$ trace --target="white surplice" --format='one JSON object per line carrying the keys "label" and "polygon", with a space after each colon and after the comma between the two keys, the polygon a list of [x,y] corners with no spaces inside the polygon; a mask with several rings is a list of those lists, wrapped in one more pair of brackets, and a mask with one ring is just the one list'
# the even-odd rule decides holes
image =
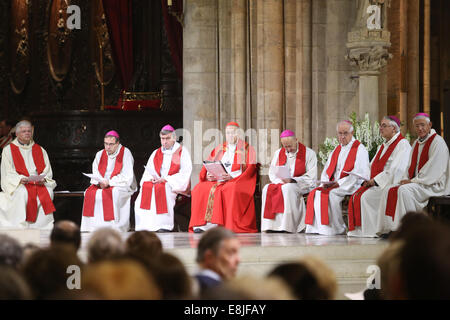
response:
{"label": "white surplice", "polygon": [[[364,192],[361,198],[361,227],[355,225],[355,230],[348,232],[348,236],[361,237],[376,237],[377,227],[379,216],[380,201],[383,193],[387,186],[399,183],[408,165],[408,159],[411,149],[409,142],[405,139],[402,139],[397,145],[391,154],[384,167],[384,170],[373,178],[378,186],[374,186]],[[396,141],[400,133],[397,133],[388,141],[382,144],[384,148],[379,158],[383,157],[390,145]],[[377,150],[377,154],[381,146],[381,144]],[[372,161],[371,166],[375,158],[375,156]]]}
{"label": "white surplice", "polygon": [[[53,228],[54,217],[52,213],[46,215],[40,203],[39,197],[37,197],[38,209],[36,222],[32,223],[25,221],[26,217],[26,206],[28,198],[28,193],[25,186],[20,184],[20,180],[26,177],[17,173],[13,162],[10,145],[8,145],[2,150],[1,173],[1,185],[3,192],[0,193],[0,228],[8,228],[21,229],[32,228],[49,230]],[[30,175],[38,175],[32,154],[33,141],[28,145],[21,145],[16,138],[12,143],[18,147],[23,158],[27,169]],[[45,169],[41,174],[45,175],[45,186],[49,193],[51,199],[53,200],[53,191],[57,184],[53,179],[52,174],[52,170],[48,155],[44,148],[41,147],[45,164]]]}
{"label": "white surplice", "polygon": [[[328,209],[329,221],[329,225],[323,225],[321,222],[321,192],[316,190],[314,202],[314,218],[313,225],[306,225],[306,233],[317,233],[325,235],[332,235],[341,234],[346,231],[346,225],[343,219],[342,214],[341,202],[346,195],[351,195],[359,188],[364,180],[353,175],[349,175],[341,179],[336,180],[340,187],[334,189],[329,192],[329,204]],[[358,147],[354,167],[352,172],[368,179],[370,175],[370,168],[368,152],[362,143]],[[353,144],[356,140],[353,136],[352,139],[346,146],[341,146],[341,150],[338,159],[334,175],[335,178],[339,178],[344,167],[345,162]],[[331,163],[332,154],[330,154],[321,176],[321,181],[330,181],[326,171]]]}
{"label": "white surplice", "polygon": [[[305,228],[305,215],[306,209],[304,200],[302,195],[308,193],[315,188],[315,181],[317,178],[317,157],[315,152],[311,149],[306,147],[305,174],[299,177],[293,177],[295,168],[296,158],[299,149],[294,153],[288,153],[286,150],[287,164],[290,170],[291,178],[297,181],[297,183],[286,183],[281,187],[284,203],[284,212],[275,214],[275,219],[264,219],[264,212],[267,194],[268,184],[263,188],[262,197],[261,224],[261,231],[265,231],[269,230],[276,231],[286,231],[291,233],[300,232]],[[282,149],[278,149],[274,154],[269,171],[269,177],[272,184],[283,184],[282,180],[275,175],[274,168],[277,164],[279,154]]]}
{"label": "white surplice", "polygon": [[[114,212],[114,220],[110,221],[104,221],[102,197],[102,189],[96,190],[94,213],[93,217],[82,216],[81,225],[81,231],[84,232],[88,231],[92,232],[101,227],[110,227],[123,232],[127,232],[129,228],[130,208],[130,202],[132,194],[137,190],[137,185],[133,169],[134,159],[129,149],[121,145],[119,145],[115,153],[111,155],[107,155],[108,160],[107,167],[104,178],[108,180],[110,186],[113,187],[112,192],[112,196]],[[123,164],[121,172],[111,179],[110,178],[115,166],[116,159],[122,147],[124,148]],[[98,169],[103,150],[96,153],[92,166],[92,173],[97,176],[101,176]],[[90,184],[98,184],[97,180],[91,179]]]}
{"label": "white surplice", "polygon": [[409,179],[408,172],[412,158],[413,151],[417,143],[419,144],[417,162],[415,170],[415,177],[411,179],[411,183],[400,186],[398,190],[398,199],[394,218],[385,215],[388,192],[390,188],[398,185],[398,183],[386,187],[381,197],[377,227],[377,234],[381,235],[398,229],[401,220],[405,214],[411,211],[422,211],[427,206],[429,197],[446,195],[450,194],[450,162],[449,151],[446,142],[441,136],[437,135],[431,144],[429,150],[429,159],[419,172],[417,172],[420,158],[423,148],[427,140],[435,133],[437,133],[432,128],[429,134],[424,141],[416,140],[412,146],[409,157],[409,160],[404,173],[400,180],[405,180]]}
{"label": "white surplice", "polygon": [[187,149],[183,147],[180,159],[180,169],[178,173],[168,176],[170,168],[173,154],[178,150],[180,144],[176,142],[170,150],[162,150],[163,156],[163,161],[161,167],[161,177],[168,181],[165,185],[167,205],[168,213],[156,214],[155,190],[153,189],[151,200],[150,210],[141,209],[142,189],[143,183],[151,180],[152,176],[156,174],[154,163],[154,159],[157,150],[153,151],[146,165],[146,169],[140,182],[141,189],[135,203],[135,231],[141,230],[156,231],[160,229],[173,230],[174,226],[174,206],[178,192],[184,193],[189,186],[192,170],[192,164],[190,155]]}

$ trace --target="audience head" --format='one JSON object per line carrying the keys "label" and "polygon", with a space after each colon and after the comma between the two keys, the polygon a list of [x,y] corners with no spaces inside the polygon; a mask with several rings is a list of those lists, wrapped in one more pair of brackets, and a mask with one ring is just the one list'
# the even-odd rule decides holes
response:
{"label": "audience head", "polygon": [[199,242],[197,250],[197,256],[196,260],[202,268],[211,270],[217,273],[225,280],[232,278],[236,275],[240,260],[239,249],[240,251],[240,242],[232,231],[222,227],[216,227],[211,229],[210,229],[204,233]]}
{"label": "audience head", "polygon": [[147,257],[151,259],[156,259],[163,251],[162,243],[158,236],[153,232],[143,230],[141,231],[137,231],[130,235],[126,240],[125,245],[126,253],[131,256],[136,257]]}
{"label": "audience head", "polygon": [[26,282],[23,278],[19,273],[19,272],[10,267],[4,266],[0,266],[0,300],[26,300],[31,299],[31,293],[29,287]]}
{"label": "audience head", "polygon": [[125,252],[125,247],[121,236],[119,232],[113,229],[109,228],[100,228],[93,233],[89,240],[87,245],[88,257],[88,262],[90,263],[97,262],[103,260],[116,259],[122,257]]}
{"label": "audience head", "polygon": [[55,223],[53,229],[51,233],[50,238],[51,245],[58,244],[68,244],[73,245],[76,250],[80,249],[81,241],[81,236],[80,229],[77,224],[71,221],[63,220],[64,221],[59,221]]}
{"label": "audience head", "polygon": [[417,229],[423,228],[433,223],[432,217],[423,212],[409,212],[401,219],[400,223],[399,228],[395,231],[389,236],[389,241],[401,240],[402,239],[407,239],[411,233],[415,233]]}
{"label": "audience head", "polygon": [[303,257],[298,261],[311,271],[310,272],[314,274],[315,278],[317,279],[318,285],[321,291],[324,295],[323,299],[327,300],[331,300],[335,299],[337,292],[337,282],[336,277],[334,272],[325,262],[318,258],[314,256],[307,255]]}
{"label": "audience head", "polygon": [[281,264],[276,267],[269,273],[269,277],[277,277],[283,280],[286,285],[289,286],[296,299],[303,300],[324,300],[329,298],[329,292],[324,287],[320,286],[319,282],[316,276],[304,263],[298,262],[289,262]]}
{"label": "audience head", "polygon": [[206,300],[290,300],[294,299],[288,286],[280,279],[273,277],[262,279],[258,277],[246,275],[248,276],[240,276],[223,283],[215,287],[209,288],[201,294],[201,299]]}
{"label": "audience head", "polygon": [[23,251],[22,247],[18,241],[11,237],[5,234],[0,234],[0,266],[8,266],[16,269],[22,261],[23,255]]}
{"label": "audience head", "polygon": [[25,262],[22,271],[27,282],[31,289],[34,298],[39,299],[48,299],[52,297],[57,297],[59,293],[62,293],[68,290],[67,283],[68,277],[71,276],[67,272],[69,266],[77,266],[82,268],[82,263],[79,259],[74,248],[72,246],[64,245],[56,245],[54,246],[37,250],[31,254],[29,258]]}
{"label": "audience head", "polygon": [[191,299],[193,294],[192,281],[183,263],[174,255],[167,253],[161,253],[158,259],[152,261],[150,268],[150,272],[154,275],[155,280],[162,293],[162,299],[176,300]]}
{"label": "audience head", "polygon": [[393,299],[403,294],[402,290],[402,281],[400,275],[400,256],[401,250],[404,245],[404,240],[397,240],[390,243],[390,244],[383,252],[377,260],[377,264],[380,269],[380,279],[381,283],[380,294],[381,298],[387,300]]}
{"label": "audience head", "polygon": [[354,128],[353,127],[352,123],[348,120],[344,120],[339,122],[338,123],[336,129],[339,143],[344,146],[351,142],[353,135]]}
{"label": "audience head", "polygon": [[127,259],[121,259],[114,261],[103,261],[88,265],[83,272],[81,286],[83,291],[87,294],[93,295],[101,299],[110,300],[155,300],[161,298],[161,294],[151,275],[145,269],[141,264],[135,261]]}

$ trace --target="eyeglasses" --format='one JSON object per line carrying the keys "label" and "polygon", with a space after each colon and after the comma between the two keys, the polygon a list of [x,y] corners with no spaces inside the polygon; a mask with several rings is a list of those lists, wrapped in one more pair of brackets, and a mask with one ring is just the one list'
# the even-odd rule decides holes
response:
{"label": "eyeglasses", "polygon": [[380,127],[384,129],[385,128],[393,126],[391,125],[385,124],[381,124]]}
{"label": "eyeglasses", "polygon": [[340,136],[347,136],[352,133],[349,132],[338,132],[337,135]]}
{"label": "eyeglasses", "polygon": [[104,145],[107,146],[113,146],[117,144],[117,142],[115,143],[106,143],[105,141]]}

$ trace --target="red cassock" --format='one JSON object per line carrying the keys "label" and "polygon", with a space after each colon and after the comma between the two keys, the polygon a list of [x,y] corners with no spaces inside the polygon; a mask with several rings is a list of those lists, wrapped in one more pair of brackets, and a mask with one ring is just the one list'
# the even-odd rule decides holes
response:
{"label": "red cassock", "polygon": [[[220,225],[237,233],[253,233],[257,232],[254,200],[254,195],[256,184],[257,173],[256,156],[254,149],[247,143],[241,140],[238,140],[231,172],[235,171],[242,170],[241,175],[226,182],[207,181],[206,176],[208,171],[203,167],[200,173],[200,181],[192,191],[192,197],[191,216],[189,228],[189,232],[193,232],[193,228],[197,226],[203,226],[208,222]],[[226,151],[227,143],[224,143],[213,150],[208,160],[220,161]]]}

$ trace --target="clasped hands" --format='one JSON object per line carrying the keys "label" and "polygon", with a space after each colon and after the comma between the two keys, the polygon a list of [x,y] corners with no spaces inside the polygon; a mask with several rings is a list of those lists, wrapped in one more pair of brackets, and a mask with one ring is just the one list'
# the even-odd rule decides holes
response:
{"label": "clasped hands", "polygon": [[20,184],[27,185],[25,184],[29,184],[44,185],[45,183],[45,179],[43,179],[39,181],[37,181],[29,182],[28,178],[23,178],[20,180]]}
{"label": "clasped hands", "polygon": [[[221,177],[221,181],[228,181],[232,179],[233,177],[230,175],[226,173],[223,173]],[[213,175],[208,172],[207,173],[207,177],[206,177],[208,181],[217,181],[217,180],[214,175]]]}

